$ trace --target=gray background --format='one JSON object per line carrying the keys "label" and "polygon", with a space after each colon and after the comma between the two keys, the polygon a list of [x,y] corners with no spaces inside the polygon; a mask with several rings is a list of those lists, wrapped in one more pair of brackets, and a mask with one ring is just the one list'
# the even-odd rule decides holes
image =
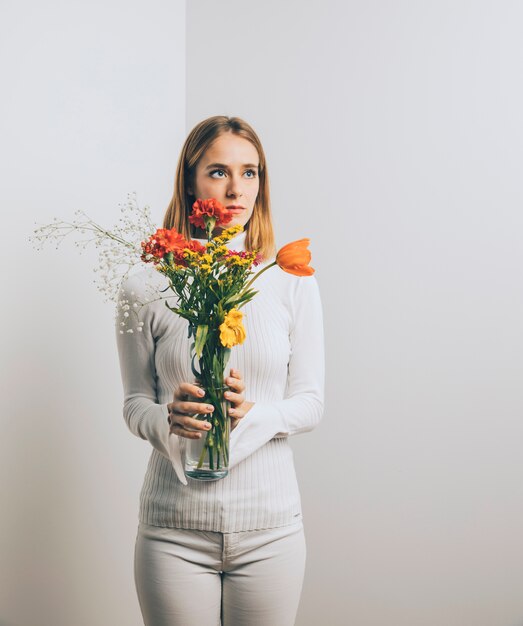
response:
{"label": "gray background", "polygon": [[326,412],[318,429],[293,440],[304,511],[309,559],[297,625],[412,626],[521,626],[523,570],[522,394],[523,334],[521,171],[523,139],[521,69],[523,8],[519,2],[268,2],[251,6],[238,1],[157,2],[146,7],[134,3],[17,5],[4,2],[1,45],[7,95],[2,102],[4,234],[3,243],[4,410],[1,448],[0,623],[34,626],[141,624],[131,573],[138,497],[148,453],[147,444],[129,435],[121,417],[121,390],[112,329],[112,311],[91,285],[95,252],[79,257],[72,246],[35,254],[24,241],[34,222],[67,217],[78,207],[111,225],[118,218],[118,203],[133,189],[159,220],[170,198],[177,156],[186,133],[202,118],[216,114],[241,115],[257,129],[267,153],[278,243],[309,235],[324,304],[327,356]]}

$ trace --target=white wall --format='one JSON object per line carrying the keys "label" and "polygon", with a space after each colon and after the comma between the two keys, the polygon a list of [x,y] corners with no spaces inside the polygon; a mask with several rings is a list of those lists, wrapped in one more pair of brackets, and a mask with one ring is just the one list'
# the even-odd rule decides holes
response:
{"label": "white wall", "polygon": [[0,21],[0,51],[3,86],[0,102],[2,236],[2,407],[0,447],[0,622],[3,626],[137,626],[142,623],[133,581],[133,555],[138,516],[138,496],[151,448],[128,431],[122,416],[122,392],[113,327],[113,307],[102,299],[92,282],[97,258],[94,249],[80,257],[71,242],[56,250],[34,251],[27,240],[36,222],[49,223],[54,216],[68,220],[79,207],[109,227],[119,219],[119,204],[126,201],[128,192],[136,191],[139,204],[149,204],[159,224],[171,195],[178,152],[185,135],[185,3],[181,0],[142,3],[119,0],[80,2],[18,2],[3,0]]}
{"label": "white wall", "polygon": [[520,77],[523,58],[522,3],[502,1],[350,1],[246,3],[202,1],[187,3],[187,129],[211,114],[240,115],[256,128],[267,151],[279,243],[309,235],[325,308],[327,347],[327,406],[324,421],[315,431],[293,441],[303,502],[308,550],[307,574],[297,624],[340,626],[512,626],[523,623],[522,471],[523,402],[520,379],[523,365],[522,214],[523,92]]}

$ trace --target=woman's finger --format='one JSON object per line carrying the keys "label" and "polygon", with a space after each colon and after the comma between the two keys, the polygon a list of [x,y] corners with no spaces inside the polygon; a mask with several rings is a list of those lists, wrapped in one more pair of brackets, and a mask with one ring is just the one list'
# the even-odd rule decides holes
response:
{"label": "woman's finger", "polygon": [[183,414],[173,413],[169,413],[170,432],[184,437],[196,439],[202,431],[204,432],[210,430],[212,425],[207,420],[199,420]]}
{"label": "woman's finger", "polygon": [[230,408],[228,413],[230,417],[236,420],[243,418],[254,404],[253,402],[244,401],[241,405]]}
{"label": "woman's finger", "polygon": [[173,412],[179,414],[191,415],[211,413],[215,410],[214,409],[213,405],[204,403],[193,402],[187,401],[179,401],[171,403]]}
{"label": "woman's finger", "polygon": [[235,406],[239,405],[243,403],[245,398],[243,393],[235,393],[231,391],[226,391],[224,394],[225,399],[231,402],[232,405]]}
{"label": "woman's finger", "polygon": [[196,397],[202,397],[205,395],[205,391],[199,386],[195,384],[186,382],[181,382],[174,394],[174,397],[180,400],[185,400],[189,396]]}
{"label": "woman's finger", "polygon": [[230,372],[230,377],[227,378],[225,382],[232,389],[237,392],[241,392],[245,390],[245,384],[239,370],[231,369]]}
{"label": "woman's finger", "polygon": [[228,415],[232,418],[236,420],[238,420],[244,417],[245,416],[245,412],[242,407],[242,406],[237,407],[233,407],[231,406],[228,412]]}

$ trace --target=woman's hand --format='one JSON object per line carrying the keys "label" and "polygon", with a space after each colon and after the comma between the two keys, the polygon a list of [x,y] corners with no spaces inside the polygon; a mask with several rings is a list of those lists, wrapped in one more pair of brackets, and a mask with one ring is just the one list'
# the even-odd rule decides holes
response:
{"label": "woman's hand", "polygon": [[[204,420],[197,420],[191,415],[200,414],[211,414],[214,409],[213,405],[197,401],[198,398],[203,398],[205,394],[204,390],[197,385],[185,382],[180,384],[174,395],[173,402],[167,405],[169,413],[168,419],[171,433],[190,439],[199,439],[202,432],[206,432],[211,428],[211,424]],[[245,401],[244,396],[245,385],[239,370],[231,369],[230,375],[224,382],[229,386],[230,391],[225,392],[224,396],[230,403],[229,415],[231,419],[231,429],[232,431],[255,403]]]}
{"label": "woman's hand", "polygon": [[201,433],[209,430],[212,426],[208,421],[195,419],[191,415],[200,414],[211,414],[215,408],[212,405],[205,403],[194,401],[187,398],[203,398],[205,394],[204,390],[200,387],[194,384],[185,382],[180,384],[174,394],[173,402],[167,405],[169,413],[168,420],[170,427],[170,434],[175,434],[190,439],[197,439],[201,437]]}
{"label": "woman's hand", "polygon": [[253,402],[245,401],[244,396],[245,385],[239,370],[231,369],[230,372],[230,376],[224,382],[230,387],[230,391],[225,392],[224,397],[231,402],[231,407],[229,410],[229,415],[231,418],[231,432],[237,426],[239,422],[246,414],[254,404]]}

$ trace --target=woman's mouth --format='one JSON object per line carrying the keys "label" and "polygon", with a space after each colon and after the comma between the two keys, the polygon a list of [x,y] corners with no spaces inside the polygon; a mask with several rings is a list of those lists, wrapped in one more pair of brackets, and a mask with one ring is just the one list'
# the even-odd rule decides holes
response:
{"label": "woman's mouth", "polygon": [[227,210],[232,214],[238,214],[245,210],[245,207],[238,205],[230,205],[226,206]]}

